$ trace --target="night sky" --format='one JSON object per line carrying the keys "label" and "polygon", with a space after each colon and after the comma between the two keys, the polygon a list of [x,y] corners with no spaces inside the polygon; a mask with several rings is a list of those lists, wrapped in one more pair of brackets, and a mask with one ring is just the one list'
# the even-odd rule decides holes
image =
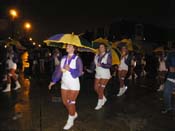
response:
{"label": "night sky", "polygon": [[54,34],[59,33],[69,33],[73,32],[77,33],[81,33],[88,29],[91,30],[97,27],[101,27],[110,25],[113,22],[121,19],[122,18],[132,21],[136,21],[140,23],[152,24],[165,27],[174,28],[175,26],[175,14],[174,16],[175,8],[175,0],[150,0],[152,1],[146,0],[115,0],[111,1],[111,0],[102,1],[89,0],[83,1],[63,0],[5,0],[1,0],[0,5],[0,17],[3,18],[7,17],[7,10],[11,7],[15,7],[19,9],[20,15],[19,19],[24,20],[30,20],[33,25],[32,35],[38,39],[42,40]]}

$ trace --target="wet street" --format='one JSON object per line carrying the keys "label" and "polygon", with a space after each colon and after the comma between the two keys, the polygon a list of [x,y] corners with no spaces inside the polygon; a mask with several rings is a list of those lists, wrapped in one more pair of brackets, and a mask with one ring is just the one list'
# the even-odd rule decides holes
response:
{"label": "wet street", "polygon": [[[93,89],[93,81],[92,77],[84,75],[81,79],[81,91],[77,101],[77,107],[78,117],[75,121],[75,126],[69,130],[72,131],[175,131],[175,118],[174,114],[161,114],[161,110],[163,106],[162,92],[157,92],[156,90],[158,87],[156,80],[144,78],[129,81],[129,87],[127,91],[123,96],[119,97],[115,95],[114,91],[116,91],[116,85],[117,81],[113,82],[110,82],[106,89],[106,95],[108,100],[102,109],[98,111],[94,110],[97,102],[97,97]],[[66,122],[67,118],[67,113],[61,101],[60,94],[60,85],[59,83],[54,86],[50,92],[47,87],[49,83],[50,76],[46,75],[31,77],[26,78],[22,73],[19,77],[22,88],[17,91],[12,91],[8,93],[4,93],[0,92],[0,131],[61,131]]]}

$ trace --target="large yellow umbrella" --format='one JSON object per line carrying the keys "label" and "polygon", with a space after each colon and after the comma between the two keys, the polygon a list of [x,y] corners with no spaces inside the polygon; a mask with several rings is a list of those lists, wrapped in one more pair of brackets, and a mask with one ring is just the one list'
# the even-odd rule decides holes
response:
{"label": "large yellow umbrella", "polygon": [[156,47],[158,48],[154,49],[154,52],[164,52],[164,47]]}
{"label": "large yellow umbrella", "polygon": [[15,45],[16,48],[20,50],[25,50],[27,49],[23,46],[22,46],[20,42],[15,40],[13,40],[8,42],[7,41],[7,46],[14,45]]}
{"label": "large yellow umbrella", "polygon": [[102,43],[106,44],[106,45],[110,42],[105,38],[100,37],[96,39],[92,42]]}
{"label": "large yellow umbrella", "polygon": [[95,52],[95,49],[91,48],[91,43],[90,43],[86,40],[82,38],[78,35],[76,35],[72,33],[73,34],[57,34],[53,36],[52,36],[48,39],[43,41],[49,46],[52,46],[53,43],[54,46],[58,45],[58,47],[65,48],[66,43],[67,44],[70,44],[78,47],[79,49],[79,51],[90,51]]}
{"label": "large yellow umbrella", "polygon": [[117,47],[120,42],[121,41],[114,41],[116,42],[112,42],[111,46],[113,47],[111,48],[117,49]]}
{"label": "large yellow umbrella", "polygon": [[110,42],[105,38],[100,37],[98,38],[93,41],[92,42],[92,47],[94,48],[98,48],[100,46],[98,45],[102,43],[109,47],[110,46]]}
{"label": "large yellow umbrella", "polygon": [[111,50],[112,58],[112,65],[116,65],[120,64],[120,58],[115,49],[111,49],[110,52]]}
{"label": "large yellow umbrella", "polygon": [[123,39],[120,41],[127,44],[127,47],[129,51],[133,51],[133,49],[132,40],[130,39],[125,39],[127,38]]}

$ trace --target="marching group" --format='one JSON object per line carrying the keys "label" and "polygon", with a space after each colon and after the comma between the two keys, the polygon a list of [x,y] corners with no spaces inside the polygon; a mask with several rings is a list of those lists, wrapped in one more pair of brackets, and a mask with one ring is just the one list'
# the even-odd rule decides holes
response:
{"label": "marching group", "polygon": [[[68,44],[66,48],[67,55],[63,56],[60,63],[55,70],[52,76],[52,80],[49,85],[49,89],[61,79],[61,94],[62,100],[68,112],[68,118],[66,123],[63,129],[67,130],[71,128],[74,124],[74,120],[78,117],[78,112],[77,114],[75,103],[76,105],[76,100],[80,90],[80,86],[79,77],[84,74],[83,69],[83,63],[80,57],[76,54],[77,50],[76,46]],[[112,67],[112,57],[111,53],[107,51],[107,48],[105,44],[101,43],[98,49],[98,53],[94,57],[93,63],[90,69],[86,69],[87,72],[92,73],[94,70],[95,72],[94,89],[98,97],[97,106],[93,109],[99,110],[103,107],[107,100],[104,93],[105,88],[108,82],[111,78],[110,68]],[[164,57],[162,60],[163,54],[159,57],[159,65],[160,83],[160,87],[158,91],[162,90],[162,87],[164,87],[164,93],[165,109],[161,113],[166,113],[173,110],[171,101],[171,97],[173,90],[175,86],[175,51],[173,47],[169,52],[165,59]],[[121,53],[120,64],[116,66],[117,71],[119,80],[119,91],[117,96],[122,96],[126,91],[128,87],[125,82],[128,72],[130,75],[130,79],[133,75],[136,79],[137,75],[134,70],[136,66],[136,61],[135,57],[130,54],[128,50],[126,45],[121,47]],[[141,75],[145,75],[146,73],[144,69],[146,62],[143,57],[141,60]],[[128,71],[130,67],[130,72]]]}
{"label": "marching group", "polygon": [[[80,88],[80,84],[79,77],[83,75],[84,73],[83,63],[81,58],[77,53],[78,47],[71,44],[67,44],[66,49],[67,55],[61,57],[59,50],[55,50],[53,57],[53,60],[55,64],[55,70],[52,75],[52,80],[48,86],[49,90],[51,89],[54,84],[61,80],[61,93],[62,101],[66,108],[68,112],[68,119],[66,124],[63,129],[68,130],[74,125],[74,121],[78,116],[76,109],[76,100],[79,94]],[[97,106],[93,109],[100,110],[104,106],[107,101],[104,91],[106,86],[111,78],[112,56],[110,52],[107,49],[106,44],[100,43],[98,50],[98,52],[95,56],[90,68],[85,70],[89,73],[95,72],[94,89],[98,97]],[[161,113],[166,113],[173,110],[172,100],[171,102],[172,93],[175,87],[175,48],[173,47],[167,52],[167,56],[162,52],[158,60],[159,64],[158,73],[159,71],[158,77],[160,82],[160,88],[156,91],[164,91],[164,95],[165,110]],[[126,91],[128,87],[125,82],[126,78],[131,79],[135,79],[141,75],[146,75],[145,67],[147,63],[146,62],[144,57],[140,57],[140,74],[136,73],[135,69],[137,65],[137,58],[129,52],[126,44],[120,48],[121,54],[120,61],[120,65],[115,65],[116,67],[119,80],[119,91],[117,95],[119,97],[123,95]],[[16,60],[15,53],[12,48],[9,48],[6,56],[7,58],[6,62],[7,66],[6,70],[6,74],[4,78],[7,82],[6,87],[2,92],[7,92],[11,91],[11,85],[13,79],[16,85],[14,90],[21,88],[21,86],[18,80],[18,76],[16,73],[17,68],[17,64]]]}

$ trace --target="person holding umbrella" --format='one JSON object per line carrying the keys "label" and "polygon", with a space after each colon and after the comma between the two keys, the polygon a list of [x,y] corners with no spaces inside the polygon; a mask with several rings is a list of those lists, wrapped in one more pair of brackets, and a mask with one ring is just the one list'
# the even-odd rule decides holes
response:
{"label": "person holding umbrella", "polygon": [[95,108],[95,110],[97,110],[101,109],[103,105],[104,105],[107,100],[104,94],[104,90],[108,82],[111,77],[110,70],[111,65],[112,67],[112,57],[110,53],[108,51],[107,53],[107,48],[105,44],[101,43],[99,44],[98,53],[95,55],[93,64],[92,68],[94,68],[96,72],[95,76],[94,87],[95,90],[98,96],[98,100],[97,105]]}
{"label": "person holding umbrella", "polygon": [[120,83],[120,87],[119,92],[117,95],[117,96],[121,96],[126,92],[127,88],[127,85],[126,87],[125,82],[126,76],[128,72],[128,66],[131,62],[131,55],[130,57],[129,53],[126,43],[120,43],[121,53],[121,58],[120,62],[121,61],[119,65],[118,72],[119,79]]}
{"label": "person holding umbrella", "polygon": [[63,103],[65,106],[68,112],[69,113],[67,122],[63,129],[65,130],[69,130],[74,124],[74,120],[76,119],[78,115],[76,111],[76,105],[75,107],[77,97],[79,93],[80,87],[79,77],[83,74],[83,66],[82,61],[78,55],[76,54],[77,48],[77,46],[73,44],[67,44],[66,47],[67,55],[62,57],[61,61],[60,66],[56,68],[54,74],[53,72],[52,80],[49,85],[49,87],[48,85],[49,91],[53,85],[61,78],[61,95]]}

